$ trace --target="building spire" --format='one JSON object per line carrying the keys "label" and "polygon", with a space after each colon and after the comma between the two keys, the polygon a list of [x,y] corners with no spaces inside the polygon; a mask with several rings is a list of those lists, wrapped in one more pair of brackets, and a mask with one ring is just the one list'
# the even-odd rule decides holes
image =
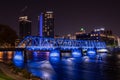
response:
{"label": "building spire", "polygon": [[27,5],[20,11],[23,12],[29,7]]}

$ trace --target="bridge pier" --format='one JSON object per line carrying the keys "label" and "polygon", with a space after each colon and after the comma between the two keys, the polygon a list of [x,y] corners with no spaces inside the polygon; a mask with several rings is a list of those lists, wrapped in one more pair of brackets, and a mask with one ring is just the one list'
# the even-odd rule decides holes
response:
{"label": "bridge pier", "polygon": [[72,57],[74,58],[78,58],[82,57],[82,53],[81,49],[73,49],[72,52]]}
{"label": "bridge pier", "polygon": [[87,50],[87,54],[86,52],[87,56],[89,56],[91,58],[96,58],[97,52],[96,48],[88,48]]}
{"label": "bridge pier", "polygon": [[56,49],[55,50],[51,50],[50,53],[50,55],[48,56],[53,57],[60,57],[60,51]]}
{"label": "bridge pier", "polygon": [[55,62],[55,63],[60,61],[61,57],[60,51],[57,49],[53,49],[55,50],[51,50],[49,55],[49,59],[51,62]]}

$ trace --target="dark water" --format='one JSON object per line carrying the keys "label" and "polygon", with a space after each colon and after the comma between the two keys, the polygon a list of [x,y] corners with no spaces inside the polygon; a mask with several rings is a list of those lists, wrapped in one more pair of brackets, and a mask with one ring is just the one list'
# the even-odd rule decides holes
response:
{"label": "dark water", "polygon": [[102,57],[103,58],[98,60],[97,58],[95,59],[89,59],[89,57],[87,56],[80,58],[64,58],[60,59],[56,58],[53,58],[49,60],[41,61],[37,62],[33,62],[27,63],[27,70],[28,68],[30,72],[34,75],[40,77],[44,80],[120,80],[120,53],[110,54],[102,53],[101,55]]}

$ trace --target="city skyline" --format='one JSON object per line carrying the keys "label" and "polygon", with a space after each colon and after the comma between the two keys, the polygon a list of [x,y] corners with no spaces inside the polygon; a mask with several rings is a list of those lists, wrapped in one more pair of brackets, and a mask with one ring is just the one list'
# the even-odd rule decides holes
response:
{"label": "city skyline", "polygon": [[114,1],[86,1],[88,0],[82,1],[72,1],[74,0],[68,1],[60,1],[52,0],[48,1],[46,0],[42,1],[38,0],[26,0],[12,1],[2,0],[0,4],[0,8],[1,12],[0,17],[0,24],[5,24],[9,25],[15,30],[18,32],[19,27],[18,18],[23,15],[26,15],[30,17],[32,22],[32,29],[33,35],[36,35],[38,30],[37,31],[38,23],[38,16],[39,16],[41,12],[48,10],[48,11],[51,10],[54,12],[55,16],[55,34],[61,35],[71,33],[75,33],[75,32],[80,30],[81,27],[84,27],[87,32],[92,30],[95,28],[104,27],[107,29],[111,29],[115,34],[120,35],[119,29],[120,23],[119,25],[120,16],[119,3]]}

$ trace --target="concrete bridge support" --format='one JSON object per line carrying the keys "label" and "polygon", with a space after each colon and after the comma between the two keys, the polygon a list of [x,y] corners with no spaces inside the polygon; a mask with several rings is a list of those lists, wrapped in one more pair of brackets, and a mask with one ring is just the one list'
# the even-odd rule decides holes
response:
{"label": "concrete bridge support", "polygon": [[82,57],[82,54],[81,49],[73,49],[72,52],[72,57],[74,58],[78,58]]}
{"label": "concrete bridge support", "polygon": [[96,58],[97,53],[95,48],[91,48],[87,49],[87,56],[89,56],[89,58]]}
{"label": "concrete bridge support", "polygon": [[55,63],[60,61],[61,57],[60,51],[56,49],[55,50],[51,50],[49,56],[49,60],[54,63],[55,61]]}

